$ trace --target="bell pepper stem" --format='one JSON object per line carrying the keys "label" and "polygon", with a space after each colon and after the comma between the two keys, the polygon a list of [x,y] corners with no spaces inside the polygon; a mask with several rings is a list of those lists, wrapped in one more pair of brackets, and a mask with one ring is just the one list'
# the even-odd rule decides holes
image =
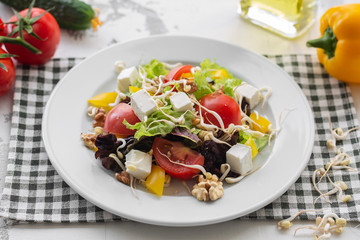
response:
{"label": "bell pepper stem", "polygon": [[24,47],[30,51],[35,54],[39,54],[43,53],[41,51],[30,44],[23,39],[19,37],[13,38],[8,37],[0,36],[0,43],[7,43],[20,45]]}
{"label": "bell pepper stem", "polygon": [[323,49],[325,54],[326,54],[329,59],[335,56],[335,52],[337,41],[336,37],[333,31],[330,27],[327,27],[324,32],[322,36],[320,38],[307,41],[306,45],[308,46],[306,47],[312,47],[319,48]]}

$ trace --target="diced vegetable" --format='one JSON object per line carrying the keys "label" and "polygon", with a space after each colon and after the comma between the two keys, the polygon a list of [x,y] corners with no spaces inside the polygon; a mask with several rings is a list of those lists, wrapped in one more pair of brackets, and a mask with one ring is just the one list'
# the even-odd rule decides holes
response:
{"label": "diced vegetable", "polygon": [[252,137],[248,137],[250,138],[245,142],[245,145],[249,146],[251,148],[251,152],[252,158],[253,160],[258,153],[258,150],[254,141]]}
{"label": "diced vegetable", "polygon": [[156,165],[152,165],[151,172],[147,178],[146,177],[145,185],[148,190],[155,194],[159,196],[162,196],[163,192],[165,177],[165,173],[164,169],[159,166]]}
{"label": "diced vegetable", "polygon": [[133,86],[129,86],[129,92],[131,93],[135,93],[142,89],[142,88],[137,87]]}
{"label": "diced vegetable", "polygon": [[[272,123],[269,120],[253,112],[253,113],[250,114],[250,117],[256,124],[253,124],[253,130],[262,132],[263,133],[267,133],[269,129],[269,125]],[[259,125],[256,125],[257,123]]]}
{"label": "diced vegetable", "polygon": [[229,77],[229,76],[228,72],[224,69],[218,69],[220,70],[215,70],[211,72],[211,78],[214,79],[228,79]]}
{"label": "diced vegetable", "polygon": [[114,103],[116,99],[117,95],[117,93],[115,92],[105,92],[107,93],[102,93],[93,97],[87,101],[92,106],[100,108],[101,107],[105,109],[107,111],[109,111],[112,107],[109,106],[110,103]]}

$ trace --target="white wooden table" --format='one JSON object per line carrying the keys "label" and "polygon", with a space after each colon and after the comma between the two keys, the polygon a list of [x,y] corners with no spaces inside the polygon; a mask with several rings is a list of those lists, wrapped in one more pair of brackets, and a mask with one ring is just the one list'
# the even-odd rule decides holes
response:
{"label": "white wooden table", "polygon": [[[319,0],[318,7],[317,21],[310,30],[301,37],[295,40],[287,40],[242,20],[237,13],[238,0],[184,0],[180,1],[168,0],[84,0],[101,10],[100,18],[105,22],[96,34],[90,31],[81,36],[76,36],[62,29],[61,41],[55,57],[86,57],[101,49],[114,43],[157,34],[193,35],[212,38],[238,45],[261,54],[275,54],[304,53],[315,54],[315,50],[306,48],[305,41],[319,37],[319,17],[331,6],[358,1],[324,0]],[[155,226],[132,222],[101,223],[93,224],[48,224],[22,225],[7,227],[0,222],[0,239],[21,240],[40,240],[44,239],[61,240],[83,239],[90,240],[137,239],[163,239],[167,238],[178,239],[312,239],[311,233],[305,231],[293,238],[293,231],[279,231],[276,227],[276,221],[240,221],[236,220],[209,226],[177,228]],[[12,102],[11,92],[0,99],[0,191],[6,168],[7,144],[9,140],[10,118]],[[340,236],[333,236],[333,239],[360,239],[360,226],[352,222]],[[358,117],[360,112],[360,85],[350,85]],[[11,10],[0,3],[0,15],[3,20],[7,20],[12,14]],[[310,224],[310,221],[295,222],[300,225]]]}

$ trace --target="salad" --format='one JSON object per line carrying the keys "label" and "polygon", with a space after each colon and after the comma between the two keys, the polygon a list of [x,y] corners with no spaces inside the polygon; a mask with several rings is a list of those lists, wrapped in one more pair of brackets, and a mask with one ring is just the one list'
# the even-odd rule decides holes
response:
{"label": "salad", "polygon": [[[171,184],[173,178],[182,180],[190,193],[200,201],[214,201],[221,198],[224,193],[223,185],[236,183],[255,171],[252,161],[262,149],[268,145],[277,131],[266,117],[262,115],[262,110],[272,91],[266,87],[259,89],[237,78],[225,68],[210,59],[203,60],[198,66],[184,65],[180,63],[171,64],[154,59],[146,65],[126,67],[124,62],[116,61],[115,67],[118,74],[115,91],[102,93],[88,100],[89,105],[88,114],[93,120],[93,129],[80,135],[86,146],[95,151],[95,158],[100,160],[103,167],[114,172],[117,180],[129,186],[136,196],[135,185],[142,184],[149,191],[159,196],[163,195],[163,190]],[[254,109],[261,103],[260,113]],[[184,181],[194,179],[196,181]]]}

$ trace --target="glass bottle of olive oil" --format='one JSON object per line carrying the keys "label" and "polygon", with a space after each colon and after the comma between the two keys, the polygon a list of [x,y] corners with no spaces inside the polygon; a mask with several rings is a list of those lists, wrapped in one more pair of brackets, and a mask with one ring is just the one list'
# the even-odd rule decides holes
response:
{"label": "glass bottle of olive oil", "polygon": [[316,0],[240,0],[239,11],[241,17],[253,23],[276,33],[287,38],[295,38],[304,33],[313,23],[315,19],[316,9]]}

